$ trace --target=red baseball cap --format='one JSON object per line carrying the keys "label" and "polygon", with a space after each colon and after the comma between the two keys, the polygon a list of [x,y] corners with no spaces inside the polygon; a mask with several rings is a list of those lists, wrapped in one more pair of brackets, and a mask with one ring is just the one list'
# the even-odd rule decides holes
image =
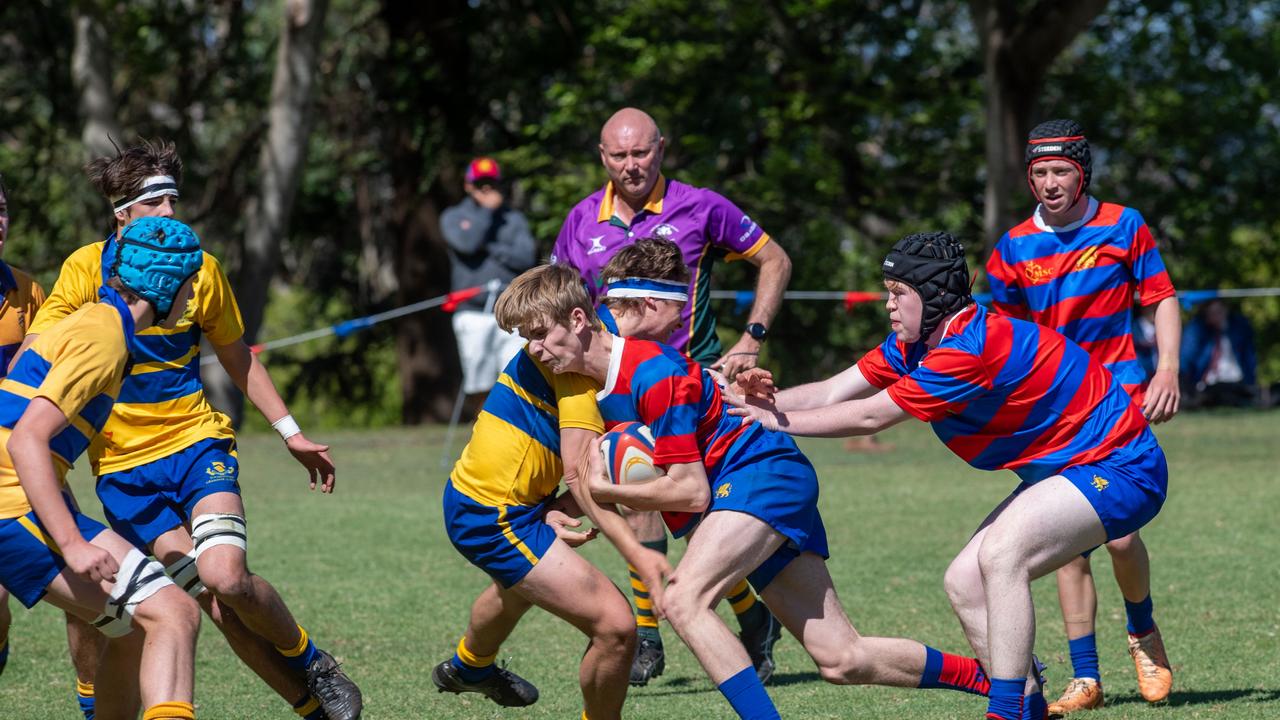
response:
{"label": "red baseball cap", "polygon": [[467,167],[465,175],[466,182],[473,184],[481,180],[488,180],[496,182],[501,180],[501,172],[498,163],[493,159],[489,157],[479,157],[472,160]]}

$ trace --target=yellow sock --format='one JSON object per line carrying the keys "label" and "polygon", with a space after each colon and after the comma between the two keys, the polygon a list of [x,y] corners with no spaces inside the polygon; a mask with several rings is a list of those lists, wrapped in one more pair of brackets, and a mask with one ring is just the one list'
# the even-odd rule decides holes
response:
{"label": "yellow sock", "polygon": [[658,623],[653,611],[652,601],[647,587],[640,578],[635,568],[628,563],[631,586],[636,606],[636,627],[658,628]]}
{"label": "yellow sock", "polygon": [[494,663],[498,654],[497,652],[487,656],[480,656],[473,653],[466,645],[465,636],[459,640],[456,652],[459,660],[468,666],[475,668],[485,668]]}
{"label": "yellow sock", "polygon": [[187,702],[172,701],[156,704],[146,710],[143,716],[143,720],[195,720],[194,706]]}
{"label": "yellow sock", "polygon": [[297,644],[292,648],[285,648],[277,647],[276,650],[286,657],[296,657],[302,654],[305,650],[307,646],[309,638],[307,631],[299,625],[298,628],[300,634],[300,638]]}
{"label": "yellow sock", "polygon": [[77,678],[77,686],[76,691],[79,696],[84,697],[94,697],[94,684],[81,681]]}
{"label": "yellow sock", "polygon": [[740,581],[726,594],[735,615],[741,615],[750,610],[756,604],[757,599],[748,582],[745,579]]}
{"label": "yellow sock", "polygon": [[293,711],[299,716],[305,719],[310,715],[314,713],[320,708],[320,701],[312,695],[308,694],[296,704],[293,707]]}

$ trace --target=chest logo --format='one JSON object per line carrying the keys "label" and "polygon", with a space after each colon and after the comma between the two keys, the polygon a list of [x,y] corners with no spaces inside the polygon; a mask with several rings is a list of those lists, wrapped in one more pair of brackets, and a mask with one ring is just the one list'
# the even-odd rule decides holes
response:
{"label": "chest logo", "polygon": [[715,494],[715,498],[728,498],[732,489],[731,483],[726,482],[718,487]]}
{"label": "chest logo", "polygon": [[678,228],[670,224],[664,223],[657,226],[653,229],[653,233],[656,237],[669,239],[678,232]]}
{"label": "chest logo", "polygon": [[1049,281],[1053,276],[1053,270],[1043,266],[1033,261],[1029,261],[1025,266],[1024,273],[1029,282],[1033,284],[1040,284]]}
{"label": "chest logo", "polygon": [[1075,270],[1081,270],[1096,267],[1098,255],[1098,247],[1089,247],[1085,252],[1080,255],[1075,264]]}
{"label": "chest logo", "polygon": [[603,252],[607,249],[602,242],[605,236],[602,235],[589,238],[591,246],[587,251],[587,255]]}
{"label": "chest logo", "polygon": [[1097,475],[1093,476],[1092,484],[1095,489],[1100,492],[1104,491],[1109,485],[1109,481]]}

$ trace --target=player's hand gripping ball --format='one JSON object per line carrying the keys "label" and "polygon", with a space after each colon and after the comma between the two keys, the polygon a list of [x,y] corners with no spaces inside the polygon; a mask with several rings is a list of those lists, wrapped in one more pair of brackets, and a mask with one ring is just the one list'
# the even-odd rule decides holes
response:
{"label": "player's hand gripping ball", "polygon": [[602,436],[600,447],[604,462],[604,470],[610,482],[614,484],[631,484],[649,481],[662,475],[664,470],[655,467],[653,458],[654,444],[652,433],[648,427],[638,422],[629,422],[617,426]]}

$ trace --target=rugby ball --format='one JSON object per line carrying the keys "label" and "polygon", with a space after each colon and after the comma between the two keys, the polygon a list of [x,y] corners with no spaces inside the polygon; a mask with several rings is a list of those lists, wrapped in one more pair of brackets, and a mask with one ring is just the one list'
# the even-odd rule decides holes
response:
{"label": "rugby ball", "polygon": [[662,475],[663,471],[655,466],[653,458],[654,444],[652,433],[648,427],[638,422],[629,422],[618,425],[603,435],[600,447],[603,458],[605,471],[610,481],[615,484],[629,484],[649,481]]}

